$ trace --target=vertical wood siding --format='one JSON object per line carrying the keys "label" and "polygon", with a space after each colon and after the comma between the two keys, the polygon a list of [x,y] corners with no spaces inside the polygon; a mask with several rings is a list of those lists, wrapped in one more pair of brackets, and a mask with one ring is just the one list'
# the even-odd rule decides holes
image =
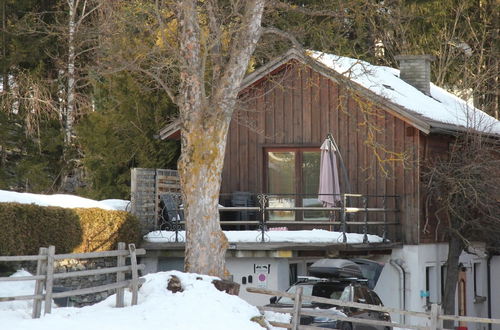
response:
{"label": "vertical wood siding", "polygon": [[[413,245],[418,242],[420,221],[419,171],[417,162],[420,145],[421,133],[410,125],[381,108],[372,107],[373,111],[370,115],[360,109],[370,104],[368,100],[352,93],[346,86],[342,86],[308,67],[295,64],[283,66],[279,72],[273,74],[271,79],[264,79],[247,89],[241,96],[241,108],[234,114],[228,137],[225,165],[222,177],[221,193],[230,193],[236,191],[247,191],[258,193],[266,191],[264,174],[264,148],[272,146],[311,146],[319,148],[328,133],[332,133],[339,146],[347,167],[353,193],[372,195],[399,195],[402,212],[397,215],[390,215],[389,220],[399,219],[402,224],[402,241]],[[372,147],[366,142],[369,132],[367,121],[376,129],[375,142],[389,151],[407,154],[408,158],[406,163],[399,162],[379,163]],[[381,200],[372,199],[369,204],[381,206]],[[379,149],[379,153],[382,158],[392,156]],[[382,173],[379,166],[385,166],[388,172],[386,176]],[[393,200],[389,200],[388,207],[395,207]],[[344,183],[341,178],[341,190],[345,191]]]}

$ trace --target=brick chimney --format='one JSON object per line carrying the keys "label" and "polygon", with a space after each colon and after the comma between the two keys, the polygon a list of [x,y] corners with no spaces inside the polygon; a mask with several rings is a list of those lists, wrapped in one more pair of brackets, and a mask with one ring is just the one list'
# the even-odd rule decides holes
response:
{"label": "brick chimney", "polygon": [[426,95],[430,95],[430,64],[435,58],[430,55],[401,55],[394,57],[399,61],[400,65],[400,78],[416,88]]}

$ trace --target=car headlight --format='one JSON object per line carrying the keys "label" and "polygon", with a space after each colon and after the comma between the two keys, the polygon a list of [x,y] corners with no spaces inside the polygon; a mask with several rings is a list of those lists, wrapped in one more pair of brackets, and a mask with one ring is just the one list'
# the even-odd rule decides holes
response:
{"label": "car headlight", "polygon": [[390,314],[388,313],[382,313],[381,318],[381,320],[391,322]]}

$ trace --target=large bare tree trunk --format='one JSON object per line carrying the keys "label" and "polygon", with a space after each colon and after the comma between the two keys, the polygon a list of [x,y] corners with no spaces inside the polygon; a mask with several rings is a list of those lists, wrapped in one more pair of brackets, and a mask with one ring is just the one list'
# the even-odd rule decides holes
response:
{"label": "large bare tree trunk", "polygon": [[224,277],[225,273],[225,254],[228,244],[219,224],[218,200],[228,127],[228,122],[225,123],[215,123],[211,125],[193,125],[193,131],[184,134],[182,146],[183,154],[179,164],[186,214],[186,234],[185,271]]}
{"label": "large bare tree trunk", "polygon": [[177,12],[180,30],[180,81],[181,81],[177,103],[179,107],[182,130],[182,151],[179,167],[184,204],[186,224],[185,271],[222,277],[226,276],[225,255],[228,244],[227,240],[220,227],[218,208],[218,202],[228,129],[238,94],[240,85],[245,73],[251,56],[261,35],[261,21],[265,0],[246,1],[244,13],[237,31],[232,38],[229,52],[224,59],[220,53],[215,54],[221,64],[211,84],[214,92],[210,96],[206,96],[205,83],[205,70],[202,51],[201,31],[197,9],[198,2],[194,0],[178,1]]}
{"label": "large bare tree trunk", "polygon": [[78,2],[74,0],[68,0],[69,11],[68,24],[68,44],[67,83],[66,113],[65,124],[65,145],[69,146],[72,138],[75,114],[75,85],[76,81],[75,72],[75,58],[76,60],[75,50],[76,17],[76,13]]}
{"label": "large bare tree trunk", "polygon": [[7,34],[6,27],[6,0],[2,0],[2,55],[3,59],[2,70],[2,87],[3,91],[8,91],[9,87],[8,77],[9,79],[8,70],[8,66],[6,58],[7,58],[7,53],[6,48],[7,50],[6,41],[7,43],[6,32]]}
{"label": "large bare tree trunk", "polygon": [[[461,239],[455,235],[450,235],[448,256],[447,257],[447,271],[445,284],[443,302],[442,300],[444,314],[449,315],[455,315],[455,302],[456,290],[458,281],[459,263],[459,258],[463,250],[463,244]],[[453,321],[444,321],[444,328],[451,329],[454,323]]]}

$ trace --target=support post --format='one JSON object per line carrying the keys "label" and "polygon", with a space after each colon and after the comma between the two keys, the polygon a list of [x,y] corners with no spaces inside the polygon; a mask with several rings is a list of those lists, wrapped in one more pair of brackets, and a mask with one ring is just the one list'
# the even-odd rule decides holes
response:
{"label": "support post", "polygon": [[347,230],[346,219],[346,208],[347,198],[345,194],[342,195],[343,198],[341,210],[341,217],[342,233],[342,237],[343,237],[342,241],[343,243],[347,243],[346,230]]}
{"label": "support post", "polygon": [[297,287],[294,300],[294,308],[293,306],[291,329],[293,330],[297,330],[299,329],[300,321],[300,313],[302,301],[302,293],[303,289],[302,286],[297,286]]}
{"label": "support post", "polygon": [[137,305],[138,301],[138,272],[137,261],[135,244],[129,244],[130,259],[131,263],[132,280],[131,284],[132,290],[132,296],[131,305]]}
{"label": "support post", "polygon": [[383,230],[383,237],[382,235],[383,242],[387,242],[387,203],[386,196],[384,196],[383,199],[383,206],[384,210],[383,215],[383,223],[384,221]]}
{"label": "support post", "polygon": [[[124,307],[124,288],[118,288],[116,294],[116,307]],[[118,256],[117,259],[117,267],[120,267],[125,266],[125,256]],[[125,280],[125,275],[123,272],[119,271],[117,274],[116,278],[116,282],[119,283]],[[120,251],[126,250],[126,244],[123,242],[119,242],[118,245],[118,250],[122,250]]]}
{"label": "support post", "polygon": [[439,318],[438,320],[439,315],[439,311],[440,307],[436,304],[432,304],[431,306],[430,321],[430,325],[429,330],[435,330],[440,329],[439,324]]}
{"label": "support post", "polygon": [[[39,249],[39,256],[43,256],[43,259],[38,259],[37,264],[36,276],[44,275],[46,271],[46,267],[47,261],[46,257],[47,255],[47,248],[41,247]],[[35,296],[33,304],[32,318],[38,318],[41,316],[41,312],[42,298],[36,298]],[[43,295],[44,279],[36,280],[35,285],[35,290],[34,295]]]}
{"label": "support post", "polygon": [[268,200],[268,196],[264,194],[259,194],[258,197],[260,209],[259,211],[260,213],[259,229],[261,230],[261,242],[265,242],[265,231],[267,230],[266,219],[266,204]]}
{"label": "support post", "polygon": [[51,314],[52,300],[53,289],[54,273],[54,264],[55,246],[51,245],[48,249],[47,258],[47,265],[46,269],[47,269],[46,273],[47,275],[46,279],[45,292],[45,299],[44,314]]}
{"label": "support post", "polygon": [[368,243],[368,238],[367,234],[368,230],[368,223],[367,225],[368,219],[368,196],[363,196],[363,205],[365,210],[364,212],[364,216],[363,235],[363,243],[366,244]]}

